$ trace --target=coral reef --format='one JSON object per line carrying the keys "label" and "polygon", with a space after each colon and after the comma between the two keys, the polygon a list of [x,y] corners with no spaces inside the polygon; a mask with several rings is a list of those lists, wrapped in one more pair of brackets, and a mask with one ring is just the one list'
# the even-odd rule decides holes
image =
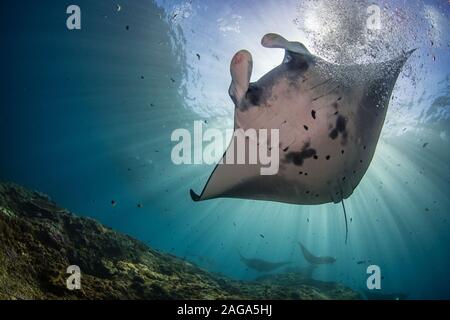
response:
{"label": "coral reef", "polygon": [[[337,283],[327,283],[304,278],[299,274],[291,273],[268,276],[249,282],[232,280],[206,271],[177,257],[157,251],[130,237],[114,231],[89,218],[78,217],[53,203],[49,197],[40,193],[29,191],[15,184],[3,183],[0,187],[0,299],[356,299],[360,298],[359,294]],[[78,265],[82,271],[81,290],[68,290],[66,286],[67,270],[68,265]]]}

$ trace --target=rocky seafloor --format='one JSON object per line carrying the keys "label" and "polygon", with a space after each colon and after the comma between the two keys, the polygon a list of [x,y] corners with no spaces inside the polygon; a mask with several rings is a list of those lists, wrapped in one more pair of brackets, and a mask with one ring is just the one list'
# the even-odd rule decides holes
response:
{"label": "rocky seafloor", "polygon": [[[298,273],[289,273],[266,276],[254,281],[238,281],[208,272],[182,259],[153,249],[129,236],[116,232],[89,218],[79,217],[53,203],[49,197],[38,192],[30,191],[15,184],[3,183],[0,187],[0,299],[360,299],[360,294],[338,283],[324,282],[308,279]],[[68,265],[78,265],[82,271],[81,290],[68,290],[66,284]]]}

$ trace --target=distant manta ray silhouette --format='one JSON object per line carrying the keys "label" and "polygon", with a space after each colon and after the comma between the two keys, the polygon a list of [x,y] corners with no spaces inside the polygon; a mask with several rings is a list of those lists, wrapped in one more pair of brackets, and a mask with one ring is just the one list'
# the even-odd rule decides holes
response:
{"label": "distant manta ray silhouette", "polygon": [[223,197],[265,200],[307,205],[342,202],[346,231],[345,243],[348,236],[347,216],[343,200],[351,195],[366,172],[373,157],[383,124],[394,85],[405,62],[414,50],[404,53],[396,59],[384,62],[361,65],[338,65],[330,63],[310,53],[302,43],[289,41],[276,34],[266,34],[261,42],[264,47],[285,49],[284,61],[256,82],[250,83],[253,62],[251,54],[245,50],[238,51],[232,59],[230,68],[232,80],[229,93],[235,105],[234,129],[279,129],[279,171],[274,175],[260,175],[260,169],[264,166],[259,162],[255,164],[226,164],[227,152],[234,152],[235,144],[230,144],[221,161],[213,171],[200,195],[190,190],[191,197],[195,201]]}
{"label": "distant manta ray silhouette", "polygon": [[317,265],[330,264],[336,262],[336,258],[327,256],[320,257],[314,255],[300,242],[298,243],[301,249],[303,255],[306,261],[312,265],[317,266]]}
{"label": "distant manta ray silhouette", "polygon": [[261,259],[253,258],[247,258],[243,256],[240,252],[238,252],[241,260],[247,267],[255,270],[259,272],[269,272],[277,269],[286,265],[290,264],[290,262],[272,262]]}

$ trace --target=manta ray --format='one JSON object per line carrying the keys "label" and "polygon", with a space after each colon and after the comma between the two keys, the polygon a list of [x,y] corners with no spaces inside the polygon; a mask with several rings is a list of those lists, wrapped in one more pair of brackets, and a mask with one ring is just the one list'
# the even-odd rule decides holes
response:
{"label": "manta ray", "polygon": [[253,258],[248,258],[244,257],[239,251],[239,255],[241,260],[247,267],[255,270],[259,272],[269,272],[277,269],[286,265],[290,264],[290,262],[270,262],[265,260]]}
{"label": "manta ray", "polygon": [[299,242],[299,245],[302,251],[302,253],[306,261],[312,265],[331,264],[335,262],[336,262],[336,258],[327,256],[321,257],[313,255],[303,244]]}
{"label": "manta ray", "polygon": [[285,55],[281,64],[270,71],[256,82],[250,82],[253,64],[252,55],[246,50],[238,51],[232,59],[230,68],[232,80],[228,93],[235,105],[234,129],[277,129],[279,133],[279,171],[273,175],[261,175],[262,163],[250,164],[226,164],[227,153],[236,151],[232,143],[209,178],[200,195],[190,190],[191,197],[195,201],[224,197],[275,201],[294,204],[311,205],[342,202],[346,224],[346,241],[348,230],[344,202],[353,192],[365,174],[373,157],[384,121],[393,89],[401,69],[413,51],[405,52],[395,59],[385,62],[360,65],[339,65],[328,62],[310,53],[302,43],[289,41],[277,34],[266,34],[260,43],[265,47],[285,49]]}

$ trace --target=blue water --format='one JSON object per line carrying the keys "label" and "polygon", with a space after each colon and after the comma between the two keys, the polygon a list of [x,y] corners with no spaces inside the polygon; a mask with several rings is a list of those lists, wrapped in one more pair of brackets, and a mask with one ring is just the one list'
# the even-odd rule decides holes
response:
{"label": "blue water", "polygon": [[[383,275],[382,288],[384,292],[405,292],[413,299],[450,299],[450,202],[449,197],[450,175],[450,47],[449,20],[450,4],[444,1],[378,1],[383,10],[383,34],[373,43],[352,43],[353,36],[337,38],[309,18],[315,9],[309,1],[241,1],[126,1],[117,11],[117,4],[109,1],[80,1],[76,2],[82,10],[82,30],[70,31],[65,28],[67,3],[51,1],[7,1],[2,5],[1,32],[2,79],[0,102],[0,181],[12,181],[48,194],[58,203],[74,212],[95,218],[114,229],[130,234],[158,249],[190,260],[209,270],[240,279],[252,279],[259,275],[243,266],[238,254],[275,261],[291,261],[294,268],[307,266],[296,243],[301,240],[314,254],[336,256],[336,264],[317,268],[313,277],[324,280],[339,281],[357,290],[365,288],[367,263],[357,264],[361,259],[380,266]],[[189,188],[200,191],[213,169],[212,165],[173,165],[170,155],[174,144],[169,138],[176,127],[192,130],[193,120],[207,120],[207,126],[224,130],[233,126],[233,105],[227,93],[230,80],[229,61],[236,50],[247,48],[253,53],[255,67],[253,81],[281,62],[283,53],[262,48],[258,42],[266,32],[277,32],[292,40],[302,40],[313,52],[335,62],[348,63],[353,58],[359,62],[381,61],[403,50],[417,48],[398,80],[375,156],[366,175],[346,204],[349,220],[349,240],[345,245],[345,226],[340,205],[299,206],[271,202],[225,199],[194,203],[189,196]],[[367,55],[361,47],[376,46],[376,57]],[[336,30],[337,35],[354,30],[344,24]],[[323,19],[331,12],[323,7],[316,17]],[[342,44],[341,48],[324,48],[325,43]]]}

